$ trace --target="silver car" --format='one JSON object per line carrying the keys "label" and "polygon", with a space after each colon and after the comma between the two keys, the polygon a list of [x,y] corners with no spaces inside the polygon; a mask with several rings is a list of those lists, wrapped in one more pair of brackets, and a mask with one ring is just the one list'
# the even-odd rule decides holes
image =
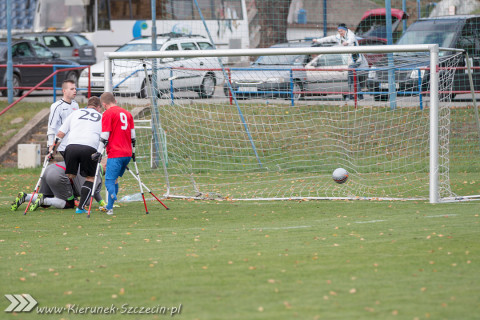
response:
{"label": "silver car", "polygon": [[[297,99],[301,98],[304,87],[304,81],[306,77],[304,68],[311,59],[310,55],[283,55],[261,56],[253,63],[249,67],[243,68],[230,68],[230,85],[233,92],[237,98],[274,97],[290,99],[291,98]],[[312,47],[312,43],[309,41],[305,42],[300,42],[277,44],[270,48],[287,48]],[[226,96],[231,95],[228,83],[224,83],[224,92]]]}
{"label": "silver car", "polygon": [[[160,95],[180,91],[193,91],[203,98],[211,98],[214,94],[216,84],[223,82],[223,75],[217,58],[209,57],[195,57],[191,58],[170,58],[156,59],[157,67],[157,88]],[[112,79],[114,92],[124,95],[136,95],[140,98],[148,97],[148,84],[150,83],[153,66],[150,60],[146,61],[146,71],[149,76],[145,76],[145,70],[141,59],[122,59],[112,61]],[[173,34],[166,34],[157,36],[158,51],[212,50],[213,46],[206,38],[199,36],[184,36]],[[104,92],[104,63],[100,62],[90,67],[90,78],[87,70],[83,71],[79,79],[79,88],[87,90],[89,86],[92,94],[98,95]],[[133,40],[120,47],[116,52],[136,52],[152,50],[152,37],[146,37]]]}
{"label": "silver car", "polygon": [[[342,95],[343,98],[350,94],[348,83],[348,68],[349,54],[321,54],[314,58],[306,65],[307,73],[307,78],[304,84],[304,88],[305,96],[332,95]],[[357,80],[357,91],[361,91],[365,85],[365,81],[368,73],[368,64],[365,60],[354,72],[354,76]]]}
{"label": "silver car", "polygon": [[87,38],[80,34],[68,32],[43,32],[41,33],[24,33],[16,34],[15,37],[27,39],[36,41],[46,46],[54,52],[59,54],[60,58],[70,60],[82,65],[92,65],[96,63],[96,51],[94,45]]}

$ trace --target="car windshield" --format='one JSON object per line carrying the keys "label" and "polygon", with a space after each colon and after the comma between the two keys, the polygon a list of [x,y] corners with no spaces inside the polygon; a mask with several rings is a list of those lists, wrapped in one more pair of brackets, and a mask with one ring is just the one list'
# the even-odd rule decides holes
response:
{"label": "car windshield", "polygon": [[258,65],[304,65],[306,60],[306,56],[304,55],[279,55],[277,56],[261,56],[256,60],[255,64]]}
{"label": "car windshield", "polygon": [[[455,36],[456,32],[454,29],[453,31],[447,30],[441,30],[409,30],[398,40],[397,44],[400,45],[423,44],[437,44],[441,47],[451,47],[451,45]],[[440,51],[439,55],[440,57],[448,53],[444,51]],[[405,53],[399,55],[411,55],[414,53]]]}
{"label": "car windshield", "polygon": [[[357,36],[361,36],[366,37],[366,36],[382,38],[387,38],[386,23],[386,17],[384,16],[374,15],[376,16],[371,16],[360,22],[357,28],[355,33]],[[392,25],[394,25],[398,18],[392,16]]]}
{"label": "car windshield", "polygon": [[455,31],[443,30],[414,30],[407,32],[401,37],[397,43],[399,45],[422,44],[437,44],[441,47],[449,47],[455,35]]}
{"label": "car windshield", "polygon": [[77,41],[80,46],[86,45],[90,46],[94,46],[93,45],[88,39],[81,35],[74,35],[75,40]]}
{"label": "car windshield", "polygon": [[121,47],[116,50],[118,52],[128,52],[147,51],[151,51],[152,49],[152,44],[144,43],[137,43],[135,44],[127,44]]}

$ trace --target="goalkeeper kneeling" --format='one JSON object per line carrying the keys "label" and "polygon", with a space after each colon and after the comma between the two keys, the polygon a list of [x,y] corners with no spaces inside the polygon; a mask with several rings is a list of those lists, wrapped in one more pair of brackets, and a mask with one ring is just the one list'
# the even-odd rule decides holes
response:
{"label": "goalkeeper kneeling", "polygon": [[[35,195],[29,210],[34,211],[40,207],[46,208],[52,206],[58,209],[75,209],[75,199],[80,196],[80,191],[85,179],[79,174],[72,180],[69,179],[65,173],[66,167],[64,162],[60,162],[58,163],[52,164],[47,167],[41,180],[39,193]],[[16,211],[21,204],[27,201],[30,201],[32,195],[25,192],[19,192],[11,207],[11,211]],[[102,185],[102,175],[105,170],[100,170],[97,179],[97,185],[95,189],[95,199],[99,204],[99,206],[105,206],[106,204],[102,198],[100,193]],[[100,169],[104,169],[105,163],[104,161]]]}

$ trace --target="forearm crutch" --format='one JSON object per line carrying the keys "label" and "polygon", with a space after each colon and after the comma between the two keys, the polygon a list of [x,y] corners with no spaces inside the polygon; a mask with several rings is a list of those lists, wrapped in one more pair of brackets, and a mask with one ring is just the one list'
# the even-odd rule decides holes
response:
{"label": "forearm crutch", "polygon": [[146,214],[149,214],[147,207],[147,205],[145,199],[142,185],[139,173],[138,168],[135,157],[135,145],[133,145],[133,148],[132,159],[135,166],[137,178],[138,178],[139,186],[142,197],[144,203]]}
{"label": "forearm crutch", "polygon": [[41,182],[43,176],[50,159],[53,154],[53,150],[46,155],[41,172],[40,176],[35,187],[31,197],[29,201],[25,210],[24,214],[25,216],[33,199],[35,194],[39,191],[39,189]]}
{"label": "forearm crutch", "polygon": [[[169,210],[169,209],[154,193],[142,182],[141,181],[142,186],[159,202],[161,203],[163,207],[167,210]],[[127,166],[127,171],[129,171],[136,180],[139,181],[139,179]]]}
{"label": "forearm crutch", "polygon": [[90,213],[93,200],[95,192],[97,179],[98,174],[100,166],[101,166],[101,156],[98,160],[98,161],[95,173],[94,181],[91,193],[89,206],[87,216],[87,218],[90,218]]}

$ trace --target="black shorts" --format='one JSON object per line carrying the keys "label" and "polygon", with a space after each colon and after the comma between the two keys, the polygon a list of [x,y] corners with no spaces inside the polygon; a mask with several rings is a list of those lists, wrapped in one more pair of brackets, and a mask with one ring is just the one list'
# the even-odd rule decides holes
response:
{"label": "black shorts", "polygon": [[80,167],[80,175],[84,177],[94,177],[96,170],[97,162],[91,159],[91,155],[95,153],[96,149],[92,147],[83,145],[73,144],[69,144],[65,150],[66,174],[70,174],[77,175],[79,165]]}

